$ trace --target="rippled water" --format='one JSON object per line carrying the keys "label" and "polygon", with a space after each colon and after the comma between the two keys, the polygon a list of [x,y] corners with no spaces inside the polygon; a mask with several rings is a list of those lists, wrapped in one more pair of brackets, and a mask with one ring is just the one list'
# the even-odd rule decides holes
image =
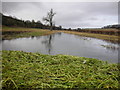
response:
{"label": "rippled water", "polygon": [[84,37],[70,34],[62,33],[57,33],[55,34],[46,36],[34,37],[24,38],[20,38],[9,40],[4,40],[0,42],[0,45],[2,45],[2,49],[5,50],[16,50],[28,52],[39,52],[44,54],[48,54],[52,55],[61,54],[71,55],[84,57],[95,58],[106,61],[113,63],[117,63],[118,61],[118,49],[119,45],[104,41],[99,39]]}

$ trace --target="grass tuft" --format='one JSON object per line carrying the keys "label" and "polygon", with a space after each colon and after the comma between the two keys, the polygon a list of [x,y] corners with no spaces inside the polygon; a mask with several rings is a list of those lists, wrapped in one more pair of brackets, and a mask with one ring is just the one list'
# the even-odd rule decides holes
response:
{"label": "grass tuft", "polygon": [[2,66],[3,70],[2,77],[3,81],[2,86],[4,88],[10,89],[23,88],[66,88],[81,88],[85,89],[90,88],[118,88],[119,80],[119,72],[118,65],[116,64],[110,64],[106,62],[99,60],[90,58],[80,57],[65,55],[53,55],[55,56],[49,55],[45,55],[38,53],[34,53],[19,51],[2,51]]}

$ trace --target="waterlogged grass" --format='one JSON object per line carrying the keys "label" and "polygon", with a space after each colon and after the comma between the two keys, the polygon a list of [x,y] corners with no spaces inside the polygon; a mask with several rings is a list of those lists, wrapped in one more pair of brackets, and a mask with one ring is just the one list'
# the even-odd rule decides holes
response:
{"label": "waterlogged grass", "polygon": [[[73,34],[87,37],[91,37],[100,39],[108,41],[115,43],[120,43],[120,37],[116,35],[111,35],[99,34],[95,33],[83,32],[70,31],[60,30],[54,30],[52,31],[44,29],[29,28],[15,27],[11,27],[3,26],[2,29],[3,35],[2,33],[2,37],[3,41],[5,39],[10,39],[24,37],[36,36],[47,35],[52,34],[57,32],[61,32]],[[106,31],[110,32],[111,29],[105,30],[107,29],[103,30],[105,29],[98,29],[98,31]],[[90,31],[92,31],[91,29]],[[114,31],[113,29],[112,31]]]}
{"label": "waterlogged grass", "polygon": [[54,55],[56,56],[49,55],[45,55],[37,53],[30,53],[19,51],[2,51],[2,75],[2,82],[3,88],[7,89],[11,90],[9,89],[26,88],[71,88],[118,88],[118,74],[119,72],[117,64],[109,64],[106,62],[100,61],[100,60],[82,57],[71,56],[65,55]]}
{"label": "waterlogged grass", "polygon": [[61,31],[63,32],[71,34],[80,35],[80,36],[91,37],[100,39],[108,41],[115,43],[120,43],[120,37],[115,35],[111,35],[99,34],[92,33],[82,32],[68,31]]}
{"label": "waterlogged grass", "polygon": [[22,38],[20,37],[29,37],[33,36],[31,37],[35,36],[39,36],[52,34],[56,32],[57,31],[52,31],[44,29],[38,29],[32,28],[28,28],[16,27],[18,28],[14,27],[9,27],[3,26],[2,29],[2,37],[3,41],[5,39]]}

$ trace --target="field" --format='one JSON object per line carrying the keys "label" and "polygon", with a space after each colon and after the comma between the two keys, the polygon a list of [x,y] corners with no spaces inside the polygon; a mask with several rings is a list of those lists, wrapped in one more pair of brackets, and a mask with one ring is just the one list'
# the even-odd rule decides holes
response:
{"label": "field", "polygon": [[[81,89],[95,88],[99,89],[100,88],[113,88],[111,89],[119,88],[118,83],[119,85],[119,69],[118,64],[110,64],[101,60],[99,60],[91,58],[80,57],[64,55],[53,55],[55,56],[50,55],[46,55],[38,53],[31,53],[20,51],[4,51],[3,49],[2,54],[2,59],[2,86],[4,90],[15,90],[20,88],[22,90],[22,89],[47,88],[83,88]],[[94,33],[86,32],[66,31],[59,31],[61,30],[52,31],[48,30],[31,28],[9,27],[3,26],[2,31],[2,39],[10,39],[22,37],[31,37],[45,35],[54,34],[52,33],[61,32],[68,33],[82,36],[89,37],[97,38],[113,42],[118,42],[120,38],[116,35],[110,35]]]}
{"label": "field", "polygon": [[41,29],[30,28],[26,28],[16,27],[18,28],[14,27],[9,27],[3,26],[2,29],[2,37],[3,41],[5,39],[10,39],[24,37],[28,37],[33,36],[31,37],[36,36],[38,36],[52,34],[56,32],[56,31],[45,30]]}
{"label": "field", "polygon": [[[3,41],[5,39],[10,39],[22,37],[38,36],[52,34],[58,32],[63,32],[73,34],[87,37],[91,37],[101,39],[115,43],[116,43],[120,42],[120,36],[119,38],[117,31],[119,30],[109,29],[104,29],[93,30],[89,29],[91,30],[86,30],[86,32],[69,31],[61,30],[53,30],[53,31],[42,29],[28,28],[9,27],[3,26],[2,31],[2,37]],[[103,32],[106,32],[107,30],[108,34],[90,33],[93,31],[100,31],[103,30]],[[113,31],[112,32],[114,31],[116,33],[113,35],[109,35],[109,32]]]}
{"label": "field", "polygon": [[54,55],[56,56],[49,55],[45,55],[38,53],[30,53],[19,51],[2,51],[2,75],[2,84],[3,89],[7,90],[7,89],[11,90],[15,90],[19,88],[23,89],[47,88],[80,88],[84,89],[101,88],[114,88],[112,89],[118,88],[119,72],[118,65],[116,64],[110,64],[106,62],[100,60],[89,58],[72,56],[64,55]]}
{"label": "field", "polygon": [[100,39],[111,42],[116,43],[120,43],[120,37],[115,35],[111,35],[99,34],[91,33],[83,32],[69,31],[62,31],[66,33],[78,35],[88,37],[96,38]]}
{"label": "field", "polygon": [[82,29],[78,31],[82,32],[93,33],[100,34],[113,35],[118,35],[116,36],[120,35],[120,30],[116,29],[108,28],[110,29]]}

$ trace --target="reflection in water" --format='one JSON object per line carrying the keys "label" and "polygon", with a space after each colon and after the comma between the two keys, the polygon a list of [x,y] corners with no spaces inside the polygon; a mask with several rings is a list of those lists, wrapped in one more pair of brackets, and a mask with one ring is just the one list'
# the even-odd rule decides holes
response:
{"label": "reflection in water", "polygon": [[[4,46],[1,48],[4,50],[15,50],[29,52],[41,52],[39,53],[54,55],[59,54],[72,55],[76,56],[92,58],[96,58],[102,60],[108,60],[110,62],[118,62],[118,51],[116,47],[120,45],[111,43],[98,39],[85,37],[79,36],[63,33],[57,33],[55,34],[44,36],[36,37],[22,38],[15,39],[9,40],[3,40],[0,44],[0,45]],[[105,47],[105,45],[111,45],[111,47]],[[114,52],[112,51],[113,49],[114,51]]]}
{"label": "reflection in water", "polygon": [[[105,48],[107,48],[105,49],[115,52],[113,51],[119,50],[119,46],[120,46],[119,42],[111,42],[109,39],[108,41],[104,40],[102,41],[107,42],[109,43],[106,45],[100,45]],[[80,38],[78,39],[89,41],[93,39],[90,37],[83,37],[78,35],[74,35],[76,39]],[[95,39],[95,38],[94,37],[94,39]]]}
{"label": "reflection in water", "polygon": [[52,48],[52,42],[55,34],[56,35],[61,36],[62,33],[60,31],[59,33],[49,35],[41,42],[44,44],[45,44],[47,50],[48,48],[47,52],[48,50],[48,54],[51,54]]}
{"label": "reflection in water", "polygon": [[73,35],[77,38],[76,39],[80,38],[78,39],[90,41],[92,39],[88,37],[84,37],[77,35]]}
{"label": "reflection in water", "polygon": [[45,45],[48,50],[47,49],[48,53],[48,54],[52,54],[50,53],[52,49],[52,44],[51,43],[54,36],[55,35],[50,35],[46,37],[42,42],[44,45],[45,43]]}
{"label": "reflection in water", "polygon": [[118,46],[110,45],[100,45],[102,46],[109,50],[115,51],[119,49],[119,47]]}
{"label": "reflection in water", "polygon": [[48,51],[49,55],[52,48],[51,42],[52,38],[52,35],[50,35],[49,38],[48,49]]}

